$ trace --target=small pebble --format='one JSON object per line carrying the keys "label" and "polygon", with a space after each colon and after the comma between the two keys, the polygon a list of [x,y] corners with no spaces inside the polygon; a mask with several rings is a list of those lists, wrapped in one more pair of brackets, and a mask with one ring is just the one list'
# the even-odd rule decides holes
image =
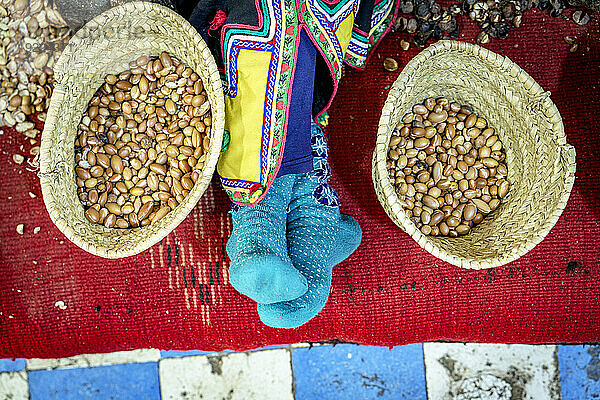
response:
{"label": "small pebble", "polygon": [[16,228],[17,233],[22,235],[24,232],[24,224],[18,224]]}
{"label": "small pebble", "polygon": [[61,300],[62,301],[58,301],[55,303],[55,307],[60,308],[58,309],[63,310],[67,309],[67,305]]}
{"label": "small pebble", "polygon": [[25,159],[23,155],[19,154],[14,154],[13,157],[13,161],[17,164],[21,164],[23,163]]}
{"label": "small pebble", "polygon": [[41,228],[42,227],[37,226],[39,227],[35,227],[33,231],[34,234],[36,234],[40,232]]}

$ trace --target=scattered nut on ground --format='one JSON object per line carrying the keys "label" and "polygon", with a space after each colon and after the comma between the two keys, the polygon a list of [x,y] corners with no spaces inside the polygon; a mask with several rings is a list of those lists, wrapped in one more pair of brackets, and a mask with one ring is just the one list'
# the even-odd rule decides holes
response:
{"label": "scattered nut on ground", "polygon": [[398,69],[398,62],[394,59],[389,57],[384,59],[383,64],[384,67],[386,71],[392,72]]}
{"label": "scattered nut on ground", "polygon": [[21,164],[23,163],[25,159],[23,155],[19,154],[14,154],[13,157],[13,161],[17,164]]}
{"label": "scattered nut on ground", "polygon": [[24,136],[31,139],[35,139],[38,135],[41,132],[37,129],[31,129],[24,132],[23,131]]}

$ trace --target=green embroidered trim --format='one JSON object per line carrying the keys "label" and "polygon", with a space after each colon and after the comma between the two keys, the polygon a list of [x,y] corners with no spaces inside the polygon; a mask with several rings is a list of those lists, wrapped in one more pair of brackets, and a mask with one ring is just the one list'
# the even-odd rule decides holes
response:
{"label": "green embroidered trim", "polygon": [[378,11],[379,11],[383,8],[390,6],[390,3],[393,3],[393,1],[390,1],[384,2],[383,1],[374,6],[372,13],[374,15],[376,15]]}
{"label": "green embroidered trim", "polygon": [[332,15],[338,12],[346,3],[347,2],[341,1],[335,6],[335,8],[331,9],[331,5],[328,4],[321,0],[317,0],[323,9],[329,10]]}
{"label": "green embroidered trim", "polygon": [[[316,42],[321,52],[328,60],[334,71],[337,81],[339,81],[341,77],[341,60],[338,60],[337,55],[332,47],[327,40],[322,42],[319,40],[321,36],[327,37],[325,31],[309,11],[309,6],[303,1],[304,5],[302,15],[304,20],[312,35],[316,40]],[[348,1],[342,1],[339,5],[344,5]]]}
{"label": "green embroidered trim", "polygon": [[324,127],[328,126],[329,116],[327,112],[323,112],[317,119],[317,120],[315,121]]}
{"label": "green embroidered trim", "polygon": [[358,41],[368,44],[369,42],[368,38],[360,34],[353,30],[352,33],[352,38],[354,41]]}
{"label": "green embroidered trim", "polygon": [[223,138],[221,152],[223,152],[227,150],[230,142],[230,133],[228,130],[224,130],[223,134]]}
{"label": "green embroidered trim", "polygon": [[[271,128],[272,145],[267,154],[268,159],[265,185],[258,185],[250,190],[224,187],[226,193],[233,201],[239,204],[251,204],[256,202],[273,180],[278,163],[282,144],[286,113],[288,106],[288,94],[291,82],[293,65],[295,61],[295,47],[298,34],[298,18],[295,0],[282,0],[283,12],[282,28],[281,59],[272,107]],[[300,9],[304,9],[303,16],[305,22],[317,45],[332,67],[337,81],[341,78],[342,67],[341,62],[328,40],[320,41],[321,36],[327,38],[325,31],[313,16],[308,9],[308,4],[303,7],[300,3]],[[265,28],[269,17],[268,10],[264,6],[266,0],[260,0],[265,12]],[[335,11],[347,4],[349,0],[343,0],[336,7]],[[327,116],[323,115],[320,119],[320,123],[327,124]]]}
{"label": "green embroidered trim", "polygon": [[363,69],[366,65],[366,58],[355,56],[352,55],[347,52],[344,60],[348,65],[361,69]]}

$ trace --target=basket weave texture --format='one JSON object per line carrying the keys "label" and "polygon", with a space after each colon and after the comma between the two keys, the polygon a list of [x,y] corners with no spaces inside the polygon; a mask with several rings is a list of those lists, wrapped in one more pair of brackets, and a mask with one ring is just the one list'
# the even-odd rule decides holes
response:
{"label": "basket weave texture", "polygon": [[[134,255],[150,247],[162,239],[178,225],[194,207],[210,183],[221,149],[224,121],[224,106],[221,80],[212,54],[196,30],[185,20],[170,9],[156,4],[144,2],[132,2],[111,9],[90,21],[74,35],[54,67],[56,82],[43,132],[40,153],[40,179],[44,202],[52,220],[68,239],[88,252],[107,258],[118,258]],[[163,50],[177,57],[196,72],[202,80],[210,102],[213,122],[210,137],[210,147],[200,177],[189,194],[179,206],[157,222],[140,228],[126,229],[109,228],[89,222],[84,215],[84,209],[76,193],[74,143],[78,125],[91,97],[102,84],[105,74],[118,73],[129,68],[128,64],[142,55],[158,56]]]}
{"label": "basket weave texture", "polygon": [[[478,269],[501,266],[519,258],[541,242],[557,221],[566,205],[574,182],[575,170],[575,149],[566,142],[563,124],[558,110],[545,91],[530,76],[511,60],[476,45],[457,41],[440,41],[421,52],[407,64],[391,88],[380,118],[372,166],[372,175],[377,196],[388,216],[423,248],[438,258],[460,267]],[[472,107],[477,114],[487,119],[504,145],[510,190],[498,209],[489,215],[467,235],[456,238],[425,236],[410,220],[401,205],[386,168],[388,145],[395,126],[406,113],[411,111],[413,105],[429,97],[444,97]]]}

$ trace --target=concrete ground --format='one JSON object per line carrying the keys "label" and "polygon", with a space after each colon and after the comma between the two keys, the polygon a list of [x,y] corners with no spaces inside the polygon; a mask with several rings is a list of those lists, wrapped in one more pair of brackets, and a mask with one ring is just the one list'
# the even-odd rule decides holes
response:
{"label": "concrete ground", "polygon": [[247,352],[232,352],[210,353],[198,351],[184,352],[149,349],[105,354],[84,355],[63,359],[34,359],[0,360],[0,399],[20,400],[141,399],[241,399],[245,400],[292,399],[424,399],[497,400],[592,399],[600,398],[600,345],[521,345],[458,343],[424,343],[387,348],[350,344],[304,344],[274,346]]}

